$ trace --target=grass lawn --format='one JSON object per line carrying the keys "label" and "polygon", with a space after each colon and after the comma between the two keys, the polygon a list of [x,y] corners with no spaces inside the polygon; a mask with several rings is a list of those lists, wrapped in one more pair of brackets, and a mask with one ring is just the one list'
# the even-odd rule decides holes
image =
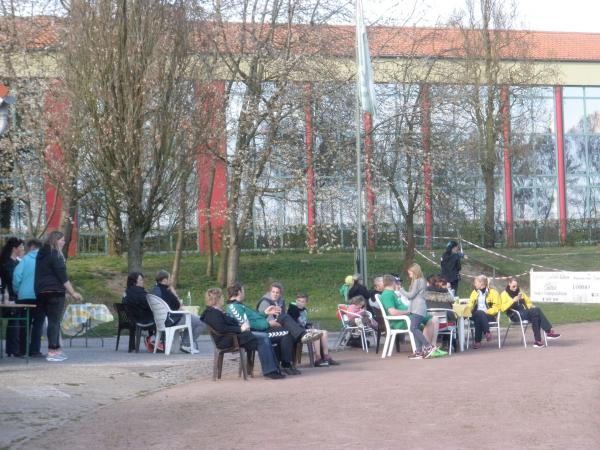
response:
{"label": "grass lawn", "polygon": [[[353,253],[340,251],[311,255],[305,252],[282,252],[274,254],[243,254],[241,258],[240,278],[246,287],[247,301],[250,305],[255,305],[273,281],[281,281],[285,288],[284,296],[289,303],[300,290],[310,295],[309,314],[311,320],[330,330],[337,330],[339,325],[335,315],[336,304],[341,300],[338,290],[345,276],[353,272]],[[488,264],[496,268],[497,275],[512,275],[530,270],[529,263],[569,270],[600,271],[600,247],[545,248],[538,249],[502,249],[497,252],[522,261],[517,263],[487,254],[479,250],[467,250],[469,257],[467,263],[483,267]],[[83,295],[86,302],[111,304],[119,301],[125,286],[126,270],[126,258],[110,257],[78,257],[68,260],[68,267],[71,279],[76,287]],[[182,271],[177,289],[180,296],[186,296],[188,289],[191,293],[194,304],[203,305],[203,292],[216,283],[204,275],[207,258],[193,254],[183,256]],[[547,304],[542,306],[550,320],[556,324],[600,320],[600,305]],[[368,254],[369,275],[400,271],[402,253],[392,251],[379,251]],[[173,254],[149,255],[143,259],[147,290],[153,285],[153,275],[158,269],[171,269]],[[427,274],[439,271],[431,264],[418,256],[417,260]],[[116,327],[116,322],[99,327],[98,331],[108,335],[113,334]],[[459,293],[461,297],[467,297],[471,289],[466,280],[460,284]],[[439,250],[435,255],[432,259],[439,260]],[[487,274],[492,275],[491,268],[486,268]]]}

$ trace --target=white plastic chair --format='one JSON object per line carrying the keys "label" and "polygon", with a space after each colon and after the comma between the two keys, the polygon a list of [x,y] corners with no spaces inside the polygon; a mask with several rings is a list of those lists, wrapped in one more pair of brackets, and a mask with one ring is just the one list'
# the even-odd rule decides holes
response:
{"label": "white plastic chair", "polygon": [[[395,342],[396,336],[403,334],[408,334],[409,336],[413,353],[416,351],[416,347],[413,333],[410,331],[411,321],[410,317],[407,315],[396,316],[388,315],[381,302],[379,294],[375,294],[375,299],[381,311],[386,331],[385,341],[382,352],[382,358],[391,356],[393,351],[393,343]],[[406,322],[406,329],[395,329],[390,326],[390,321],[402,321]]]}
{"label": "white plastic chair", "polygon": [[[442,336],[445,335],[449,336],[449,355],[452,355],[453,340],[456,340],[457,336],[457,327],[458,319],[455,312],[451,309],[441,308],[430,308],[427,310],[430,315],[434,317],[438,320],[440,327],[438,332],[438,336]],[[448,314],[454,317],[454,325],[449,324],[448,319]]]}
{"label": "white plastic chair", "polygon": [[[187,311],[172,311],[164,300],[152,294],[147,294],[146,299],[153,313],[154,319],[156,326],[156,344],[154,347],[154,353],[156,353],[160,336],[163,331],[165,335],[165,354],[170,355],[172,344],[175,337],[175,331],[182,330],[187,330],[189,334],[189,340],[192,347],[194,344],[191,321],[191,317],[192,313]],[[179,324],[169,327],[165,326],[165,321],[167,317],[168,313],[181,314],[184,319],[183,324]]]}
{"label": "white plastic chair", "polygon": [[[347,311],[347,305],[343,304],[338,304],[337,313],[342,323],[342,327],[336,344],[335,349],[338,350],[345,337],[349,335],[356,335],[360,336],[363,351],[368,352],[368,348],[367,335],[372,335],[375,341],[376,337],[375,330],[370,326],[363,324],[361,315]],[[350,324],[351,319],[355,319],[355,325]],[[373,317],[368,313],[371,319]]]}
{"label": "white plastic chair", "polygon": [[[516,314],[518,321],[514,321],[511,319],[511,315],[507,314],[509,318],[509,322],[502,343],[503,347],[504,345],[509,331],[512,326],[519,326],[521,330],[522,343],[526,349],[527,345],[526,338],[526,333],[527,329],[530,324],[529,320],[523,320],[519,311],[514,309],[510,309],[509,312]],[[543,334],[545,346],[547,347],[548,345],[546,333],[544,330],[541,330]],[[514,314],[512,317],[515,317]]]}
{"label": "white plastic chair", "polygon": [[[498,347],[500,350],[502,345],[501,334],[501,326],[500,322],[501,318],[501,312],[498,312],[495,321],[489,322],[490,330],[495,329],[497,333]],[[472,332],[474,335],[474,323],[471,317],[467,328],[467,341],[466,348],[468,349]]]}

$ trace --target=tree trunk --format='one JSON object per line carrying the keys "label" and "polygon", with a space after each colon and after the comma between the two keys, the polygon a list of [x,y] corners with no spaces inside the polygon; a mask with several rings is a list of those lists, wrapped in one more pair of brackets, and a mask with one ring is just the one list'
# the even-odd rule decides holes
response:
{"label": "tree trunk", "polygon": [[212,213],[211,215],[212,197],[216,170],[213,162],[210,169],[208,189],[205,202],[206,207],[205,210],[205,236],[207,260],[206,275],[211,278],[214,276],[214,255],[212,225]]}
{"label": "tree trunk", "polygon": [[108,255],[113,256],[121,256],[123,252],[124,236],[122,224],[120,217],[120,211],[113,205],[107,207],[110,209],[107,222],[108,228]]}
{"label": "tree trunk", "polygon": [[228,251],[227,264],[227,284],[231,285],[237,281],[238,281],[238,274],[240,254],[240,250],[239,246],[236,240],[230,244]]}
{"label": "tree trunk", "polygon": [[129,272],[137,271],[142,272],[143,248],[144,234],[141,228],[132,225],[128,231],[128,253],[127,251],[128,269]]}
{"label": "tree trunk", "polygon": [[218,285],[222,287],[226,287],[227,281],[227,277],[228,245],[228,235],[227,226],[225,226],[223,234],[221,240],[221,252],[218,271],[217,278]]}
{"label": "tree trunk", "polygon": [[3,232],[8,233],[10,232],[13,206],[13,199],[10,197],[5,197],[0,203],[0,228]]}
{"label": "tree trunk", "polygon": [[65,244],[63,248],[63,254],[66,260],[68,258],[69,250],[71,244],[73,233],[73,228],[75,219],[76,211],[76,206],[72,200],[70,196],[63,195],[63,202],[62,204],[60,226],[61,230],[64,234]]}
{"label": "tree trunk", "polygon": [[180,270],[183,248],[185,233],[185,222],[180,220],[177,230],[177,235],[175,252],[174,259],[172,267],[171,276],[172,279],[171,283],[175,289],[177,286],[178,278]]}
{"label": "tree trunk", "polygon": [[485,201],[484,224],[484,239],[483,246],[489,248],[494,247],[495,241],[495,222],[494,218],[495,202],[495,191],[493,169],[487,168],[483,170],[483,179],[485,186]]}
{"label": "tree trunk", "polygon": [[414,213],[410,213],[405,216],[406,228],[406,242],[407,240],[405,251],[402,269],[405,273],[408,268],[414,261],[415,250],[414,225]]}

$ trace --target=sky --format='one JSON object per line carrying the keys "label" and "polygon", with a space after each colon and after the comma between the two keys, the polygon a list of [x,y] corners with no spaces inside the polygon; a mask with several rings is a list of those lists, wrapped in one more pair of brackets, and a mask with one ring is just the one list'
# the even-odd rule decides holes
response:
{"label": "sky", "polygon": [[[515,28],[550,31],[589,32],[600,33],[600,2],[596,0],[516,0],[519,19]],[[416,21],[419,26],[431,26],[443,21],[450,16],[454,9],[459,8],[464,4],[464,0],[363,0],[365,15],[372,21],[377,21],[378,17],[391,15],[407,17],[412,7],[416,3],[416,10],[408,24],[412,25]]]}

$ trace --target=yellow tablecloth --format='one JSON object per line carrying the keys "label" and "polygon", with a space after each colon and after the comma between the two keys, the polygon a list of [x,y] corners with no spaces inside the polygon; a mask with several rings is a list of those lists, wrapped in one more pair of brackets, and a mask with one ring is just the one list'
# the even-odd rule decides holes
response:
{"label": "yellow tablecloth", "polygon": [[196,305],[184,305],[180,308],[183,310],[190,312],[195,315],[199,315],[199,309],[200,307]]}
{"label": "yellow tablecloth", "polygon": [[105,304],[95,304],[87,303],[85,304],[71,304],[67,306],[62,321],[61,328],[64,334],[72,336],[82,331],[85,324],[89,321],[89,327],[92,328],[102,323],[113,321],[113,316]]}
{"label": "yellow tablecloth", "polygon": [[466,318],[471,317],[472,313],[472,311],[469,305],[467,304],[458,303],[454,303],[452,308],[455,313],[460,317],[464,317]]}

